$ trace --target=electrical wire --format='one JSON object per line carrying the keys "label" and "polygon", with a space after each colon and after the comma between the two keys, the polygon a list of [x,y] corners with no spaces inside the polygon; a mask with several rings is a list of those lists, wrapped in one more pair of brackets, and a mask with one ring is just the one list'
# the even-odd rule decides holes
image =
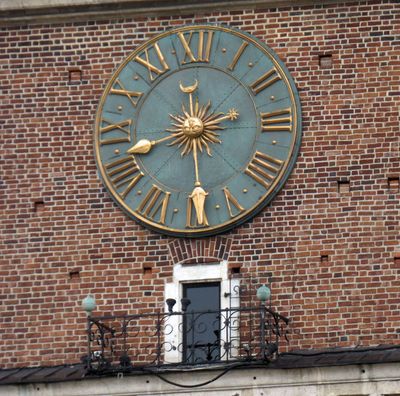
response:
{"label": "electrical wire", "polygon": [[236,368],[249,366],[245,364],[238,364],[233,366],[232,366],[225,369],[224,371],[213,378],[207,381],[201,382],[203,383],[193,384],[180,384],[171,380],[169,380],[153,370],[143,369],[143,371],[150,373],[156,376],[163,381],[171,385],[172,385],[183,388],[194,388],[204,386],[209,384],[217,380],[227,373],[231,370]]}

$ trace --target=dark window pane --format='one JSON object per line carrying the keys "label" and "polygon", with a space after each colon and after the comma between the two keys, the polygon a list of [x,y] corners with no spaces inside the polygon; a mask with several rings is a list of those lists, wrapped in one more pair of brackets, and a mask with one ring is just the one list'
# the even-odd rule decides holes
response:
{"label": "dark window pane", "polygon": [[184,341],[183,362],[188,363],[204,363],[218,360],[220,355],[220,283],[205,283],[187,284],[183,286],[183,296],[192,300],[184,317],[183,325],[184,335]]}

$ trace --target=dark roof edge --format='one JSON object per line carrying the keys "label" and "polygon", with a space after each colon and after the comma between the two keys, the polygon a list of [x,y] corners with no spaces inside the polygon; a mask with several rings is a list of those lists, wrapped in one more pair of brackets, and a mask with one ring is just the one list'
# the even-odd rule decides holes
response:
{"label": "dark roof edge", "polygon": [[270,366],[270,368],[284,369],[341,366],[367,364],[396,363],[400,362],[400,345],[379,345],[371,347],[359,347],[337,348],[306,350],[299,350],[291,352],[282,353]]}
{"label": "dark roof edge", "polygon": [[355,2],[350,0],[159,0],[155,1],[141,0],[101,0],[92,1],[82,0],[67,1],[63,0],[36,0],[28,5],[20,0],[6,0],[6,2],[0,5],[0,26],[39,23],[45,23],[66,22],[88,20],[98,20],[133,17],[173,15],[184,15],[196,13],[206,13],[215,11],[253,9],[266,9],[280,7],[284,7],[333,4],[348,3]]}
{"label": "dark roof edge", "polygon": [[[271,362],[266,362],[220,363],[211,365],[193,366],[180,366],[139,369],[134,372],[130,373],[130,375],[191,371],[208,370],[247,369],[253,368],[280,369],[297,369],[319,367],[358,365],[390,363],[400,363],[400,345],[380,345],[372,347],[336,348],[313,350],[301,350],[283,353],[275,360]],[[99,376],[89,375],[84,365],[80,363],[78,364],[39,367],[28,367],[22,368],[0,369],[0,385],[39,383],[61,382],[94,378]],[[108,373],[103,376],[114,376],[118,373],[117,369],[114,373]]]}

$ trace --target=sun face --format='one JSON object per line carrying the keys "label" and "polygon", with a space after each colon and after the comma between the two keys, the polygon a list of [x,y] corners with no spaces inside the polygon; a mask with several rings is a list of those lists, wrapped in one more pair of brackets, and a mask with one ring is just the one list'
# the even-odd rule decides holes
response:
{"label": "sun face", "polygon": [[172,124],[173,128],[166,129],[166,131],[171,132],[174,139],[168,146],[176,145],[183,148],[181,154],[183,156],[192,152],[196,148],[201,152],[206,151],[209,156],[211,156],[210,143],[221,143],[220,136],[216,131],[226,129],[218,124],[227,119],[236,120],[240,114],[234,109],[230,109],[226,116],[224,113],[215,113],[210,111],[211,105],[210,101],[205,105],[199,105],[197,97],[194,106],[190,92],[190,99],[188,111],[183,103],[182,106],[182,115],[174,115],[170,114],[171,119],[173,120]]}

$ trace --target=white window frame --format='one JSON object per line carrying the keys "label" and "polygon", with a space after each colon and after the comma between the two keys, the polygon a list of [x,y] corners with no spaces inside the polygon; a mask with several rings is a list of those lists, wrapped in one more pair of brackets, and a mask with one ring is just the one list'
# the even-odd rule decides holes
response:
{"label": "white window frame", "polygon": [[[238,278],[228,279],[229,272],[227,260],[218,263],[190,265],[186,264],[176,264],[173,269],[173,281],[165,284],[164,295],[166,299],[171,298],[177,300],[173,311],[181,311],[181,299],[183,296],[183,284],[190,283],[220,282],[220,304],[221,310],[228,308],[238,308],[240,303],[239,298],[230,299],[230,293],[240,285],[240,281]],[[182,333],[176,330],[180,327],[182,317],[179,315],[173,315],[168,318],[168,323],[171,327],[165,328],[165,342],[167,346],[171,346],[175,348],[170,350],[166,348],[164,356],[165,363],[178,363],[182,361],[182,353],[177,346],[182,345]],[[225,340],[225,332],[221,332],[221,347],[227,340]],[[165,303],[165,309],[168,313],[168,307]]]}

